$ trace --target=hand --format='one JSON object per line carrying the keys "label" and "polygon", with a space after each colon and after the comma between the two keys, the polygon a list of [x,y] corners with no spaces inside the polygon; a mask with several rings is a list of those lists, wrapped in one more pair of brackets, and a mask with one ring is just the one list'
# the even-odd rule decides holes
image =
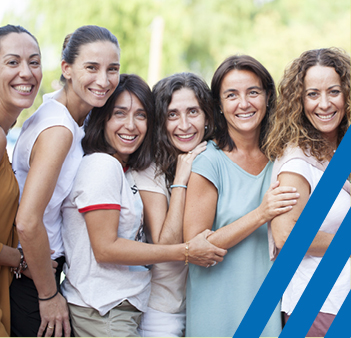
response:
{"label": "hand", "polygon": [[59,292],[55,297],[49,300],[45,301],[39,301],[39,306],[41,318],[41,324],[38,333],[38,337],[42,336],[46,329],[45,337],[51,337],[54,332],[56,337],[62,337],[62,328],[65,337],[70,337],[71,333],[71,329],[69,319],[69,314],[67,304],[65,299]]}
{"label": "hand", "polygon": [[199,154],[205,150],[206,150],[207,142],[205,141],[198,145],[191,151],[190,152],[178,155],[177,162],[175,177],[173,183],[174,184],[187,185],[191,172],[191,168],[193,161],[196,157]]}
{"label": "hand", "polygon": [[290,211],[297,202],[297,198],[299,198],[300,194],[296,192],[296,188],[288,186],[279,187],[280,183],[281,182],[277,181],[272,184],[265,194],[261,203],[257,210],[260,214],[263,221],[262,225],[263,224],[271,220],[275,217],[286,212]]}
{"label": "hand", "polygon": [[208,267],[222,261],[227,252],[227,250],[222,249],[215,246],[208,241],[207,238],[212,232],[210,230],[206,229],[195,237],[189,242],[189,254],[188,259],[190,263],[205,267]]}

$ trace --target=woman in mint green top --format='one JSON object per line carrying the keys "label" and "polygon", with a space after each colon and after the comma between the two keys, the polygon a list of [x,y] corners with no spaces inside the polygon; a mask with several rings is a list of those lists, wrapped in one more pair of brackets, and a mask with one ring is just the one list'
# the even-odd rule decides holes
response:
{"label": "woman in mint green top", "polygon": [[[186,336],[233,336],[271,266],[268,249],[267,227],[266,222],[274,217],[291,209],[297,198],[296,189],[292,187],[279,187],[279,183],[270,184],[272,165],[268,160],[261,148],[265,138],[266,122],[275,102],[275,92],[274,81],[266,69],[256,60],[249,56],[243,55],[229,57],[217,69],[212,80],[211,90],[217,106],[215,113],[216,129],[215,140],[209,143],[206,150],[194,160],[188,187],[184,219],[184,237],[187,241],[206,228],[214,231],[207,239],[212,243],[229,251],[222,262],[205,268],[190,265],[187,286],[187,311]],[[281,330],[280,308],[277,307],[261,336],[277,337]]]}

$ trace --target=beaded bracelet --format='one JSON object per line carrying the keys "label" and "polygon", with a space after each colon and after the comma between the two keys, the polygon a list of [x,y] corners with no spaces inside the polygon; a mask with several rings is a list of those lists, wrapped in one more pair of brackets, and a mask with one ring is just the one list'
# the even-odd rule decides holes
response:
{"label": "beaded bracelet", "polygon": [[12,272],[16,275],[16,279],[21,278],[21,273],[26,270],[28,266],[25,259],[22,248],[17,248],[20,253],[20,262],[17,268],[11,268],[11,272]]}
{"label": "beaded bracelet", "polygon": [[188,189],[187,188],[187,186],[185,185],[171,185],[170,188],[172,189],[175,188],[179,188],[177,187],[182,188]]}
{"label": "beaded bracelet", "polygon": [[185,265],[188,265],[189,249],[189,242],[186,242],[185,253]]}
{"label": "beaded bracelet", "polygon": [[57,289],[54,295],[47,298],[39,298],[38,296],[38,300],[41,301],[47,301],[54,298],[58,293],[60,291]]}

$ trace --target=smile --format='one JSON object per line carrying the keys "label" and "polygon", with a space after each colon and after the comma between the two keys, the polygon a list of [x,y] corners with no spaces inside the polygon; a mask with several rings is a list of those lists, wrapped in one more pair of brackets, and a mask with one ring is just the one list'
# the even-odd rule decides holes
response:
{"label": "smile", "polygon": [[191,138],[196,134],[194,133],[190,134],[182,135],[175,135],[179,138],[185,140],[187,140]]}
{"label": "smile", "polygon": [[132,141],[136,139],[137,137],[137,135],[126,135],[118,134],[119,137],[124,141]]}
{"label": "smile", "polygon": [[89,89],[93,94],[99,97],[105,97],[105,96],[109,90],[101,91],[96,90],[92,89]]}
{"label": "smile", "polygon": [[27,94],[31,92],[34,87],[33,85],[16,85],[18,86],[13,86],[13,87],[16,91],[20,93]]}
{"label": "smile", "polygon": [[322,120],[328,120],[334,117],[336,113],[337,112],[333,112],[333,113],[326,115],[324,115],[316,114],[317,117]]}
{"label": "smile", "polygon": [[241,118],[249,118],[255,115],[256,112],[250,112],[252,113],[241,114],[237,114],[236,117]]}

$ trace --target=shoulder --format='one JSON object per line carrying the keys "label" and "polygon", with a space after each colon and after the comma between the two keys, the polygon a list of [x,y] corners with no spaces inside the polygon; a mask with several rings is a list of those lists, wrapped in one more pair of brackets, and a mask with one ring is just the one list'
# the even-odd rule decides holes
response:
{"label": "shoulder", "polygon": [[0,161],[1,161],[3,157],[6,150],[7,141],[5,132],[4,131],[0,126]]}
{"label": "shoulder", "polygon": [[84,170],[89,168],[89,171],[95,171],[99,175],[104,175],[108,171],[112,171],[116,173],[123,173],[123,168],[119,161],[111,155],[104,153],[97,152],[92,154],[86,155],[82,159],[80,167]]}

